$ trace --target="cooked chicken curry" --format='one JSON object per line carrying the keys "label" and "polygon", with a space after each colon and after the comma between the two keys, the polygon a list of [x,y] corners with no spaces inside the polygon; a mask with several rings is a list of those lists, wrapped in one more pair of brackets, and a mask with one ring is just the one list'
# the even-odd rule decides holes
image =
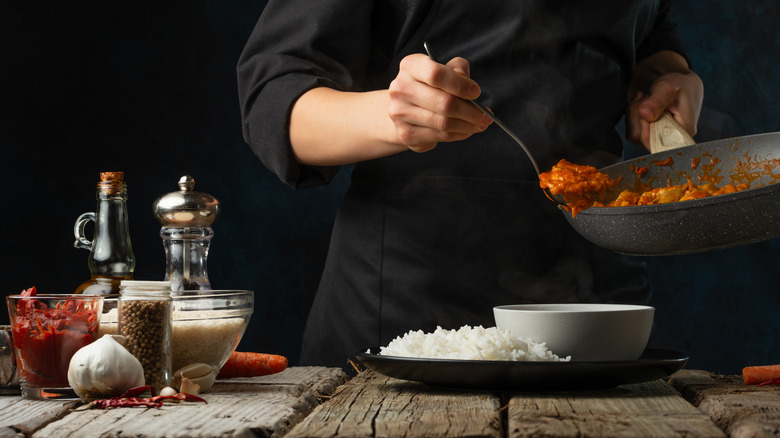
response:
{"label": "cooked chicken curry", "polygon": [[[566,209],[572,212],[573,217],[583,210],[592,206],[603,207],[619,207],[661,204],[702,198],[741,191],[750,188],[749,184],[728,184],[722,187],[718,187],[710,182],[698,185],[690,181],[681,185],[671,185],[642,192],[636,192],[625,190],[620,193],[615,200],[605,203],[604,199],[608,190],[617,184],[621,179],[613,179],[591,166],[573,164],[565,160],[560,160],[551,170],[540,175],[540,187],[549,189],[552,195],[560,195],[566,203]],[[637,168],[637,174],[641,176],[646,172],[641,172]]]}

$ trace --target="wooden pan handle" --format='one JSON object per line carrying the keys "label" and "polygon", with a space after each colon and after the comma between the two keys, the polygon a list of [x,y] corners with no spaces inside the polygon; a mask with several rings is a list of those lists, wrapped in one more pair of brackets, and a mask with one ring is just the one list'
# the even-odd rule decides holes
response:
{"label": "wooden pan handle", "polygon": [[690,145],[695,144],[693,139],[676,121],[670,113],[665,112],[658,121],[650,124],[650,149],[651,153],[659,152]]}

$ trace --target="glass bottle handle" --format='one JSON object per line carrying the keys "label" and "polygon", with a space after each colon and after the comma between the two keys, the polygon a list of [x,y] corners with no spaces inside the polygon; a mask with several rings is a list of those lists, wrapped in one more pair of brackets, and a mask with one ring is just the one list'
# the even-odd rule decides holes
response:
{"label": "glass bottle handle", "polygon": [[92,246],[92,241],[88,240],[85,235],[85,228],[88,222],[91,221],[95,222],[96,216],[94,212],[88,212],[84,213],[78,217],[74,225],[74,235],[76,239],[74,243],[74,247],[84,249],[91,250]]}

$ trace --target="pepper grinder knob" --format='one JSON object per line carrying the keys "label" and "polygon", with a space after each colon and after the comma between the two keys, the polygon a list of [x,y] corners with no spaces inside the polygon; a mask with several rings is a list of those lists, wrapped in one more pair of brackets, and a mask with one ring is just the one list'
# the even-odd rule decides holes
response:
{"label": "pepper grinder knob", "polygon": [[169,193],[158,198],[154,203],[154,215],[163,227],[210,227],[220,214],[220,205],[218,200],[209,194],[194,191],[195,179],[189,175],[181,176],[178,183],[179,191]]}

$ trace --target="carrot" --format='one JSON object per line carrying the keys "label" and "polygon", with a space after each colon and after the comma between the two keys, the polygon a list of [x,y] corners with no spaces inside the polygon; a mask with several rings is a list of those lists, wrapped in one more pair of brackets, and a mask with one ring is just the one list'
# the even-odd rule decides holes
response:
{"label": "carrot", "polygon": [[232,353],[221,369],[217,377],[219,378],[242,377],[248,377],[268,375],[280,372],[286,369],[288,362],[286,357],[279,355],[249,352],[236,352]]}
{"label": "carrot", "polygon": [[780,379],[780,365],[765,365],[763,366],[751,366],[743,368],[742,373],[744,382],[749,385],[760,384],[768,382],[774,379]]}

